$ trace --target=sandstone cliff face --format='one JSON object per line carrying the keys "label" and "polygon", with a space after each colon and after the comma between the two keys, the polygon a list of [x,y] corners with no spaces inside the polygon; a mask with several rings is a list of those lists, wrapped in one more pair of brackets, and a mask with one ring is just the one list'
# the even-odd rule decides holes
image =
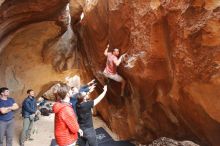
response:
{"label": "sandstone cliff face", "polygon": [[104,78],[98,73],[104,69],[105,63],[105,57],[103,53],[107,43],[109,42],[111,49],[115,47],[120,48],[122,53],[128,52],[128,56],[124,63],[119,67],[119,72],[127,81],[127,96],[123,101],[119,96],[119,84],[110,81],[110,88],[108,98],[99,105],[98,109],[103,118],[120,137],[126,139],[136,139],[144,143],[148,143],[154,139],[164,135],[181,139],[187,139],[195,141],[204,145],[218,145],[220,142],[219,138],[220,134],[219,93],[220,81],[219,61],[220,45],[219,35],[220,27],[220,2],[213,0],[200,1],[200,0],[189,1],[143,0],[139,1],[127,0],[95,0],[86,2],[84,9],[85,16],[81,28],[84,47],[87,59],[89,60],[91,70],[100,82],[104,84]]}
{"label": "sandstone cliff face", "polygon": [[34,89],[37,95],[41,95],[52,86],[59,82],[65,81],[65,77],[69,75],[73,75],[77,74],[82,76],[83,72],[79,68],[80,65],[77,60],[79,57],[79,53],[75,51],[77,47],[77,37],[73,32],[71,27],[68,3],[70,1],[56,0],[48,2],[41,0],[36,1],[22,0],[16,1],[2,1],[0,9],[0,29],[1,27],[0,36],[1,40],[0,45],[0,86],[8,86],[11,90],[11,96],[17,97],[17,102],[20,103],[25,98],[27,89],[31,88]]}
{"label": "sandstone cliff face", "polygon": [[[128,55],[118,72],[127,80],[126,97],[122,98],[118,96],[120,92],[118,83],[111,81],[108,86],[108,96],[96,109],[111,128],[115,132],[123,139],[133,139],[145,144],[150,143],[155,139],[164,136],[181,140],[191,140],[202,145],[211,145],[218,146],[220,142],[220,98],[220,70],[220,2],[216,0],[188,0],[183,1],[169,0],[70,0],[71,23],[69,18],[68,0],[53,0],[49,2],[42,0],[33,1],[27,0],[6,0],[0,2],[0,39],[0,86],[7,86],[12,90],[12,95],[22,101],[28,88],[33,88],[37,93],[41,94],[55,84],[65,80],[66,75],[80,74],[82,79],[86,80],[93,75],[102,85],[106,81],[101,74],[105,66],[106,59],[103,53],[107,43],[110,42],[110,48],[116,47]],[[85,15],[84,19],[79,23],[80,15],[83,11]]]}

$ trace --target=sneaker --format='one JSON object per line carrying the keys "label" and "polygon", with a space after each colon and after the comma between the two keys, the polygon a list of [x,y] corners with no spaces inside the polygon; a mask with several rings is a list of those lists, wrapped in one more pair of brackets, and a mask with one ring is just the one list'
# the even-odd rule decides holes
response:
{"label": "sneaker", "polygon": [[29,141],[33,141],[35,139],[31,138],[26,139]]}

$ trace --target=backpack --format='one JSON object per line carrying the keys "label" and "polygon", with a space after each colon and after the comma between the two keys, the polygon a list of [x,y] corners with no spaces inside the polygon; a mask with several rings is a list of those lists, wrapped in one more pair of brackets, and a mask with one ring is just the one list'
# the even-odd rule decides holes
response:
{"label": "backpack", "polygon": [[50,112],[47,108],[42,108],[40,109],[41,115],[45,116],[49,116]]}

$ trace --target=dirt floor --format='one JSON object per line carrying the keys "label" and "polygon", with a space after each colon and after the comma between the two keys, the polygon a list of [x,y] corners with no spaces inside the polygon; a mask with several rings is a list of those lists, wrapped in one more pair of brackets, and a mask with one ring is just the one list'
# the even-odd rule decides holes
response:
{"label": "dirt floor", "polygon": [[[33,136],[31,137],[35,140],[25,142],[25,146],[50,146],[51,140],[54,139],[54,114],[49,115],[51,116],[44,117],[46,116],[41,116],[40,120],[36,122],[32,132],[33,132]],[[22,128],[22,118],[17,112],[15,119],[15,128],[14,137],[13,146],[19,146],[19,138]],[[118,137],[112,132],[110,130],[107,126],[100,118],[96,117],[93,118],[94,122],[94,126],[95,128],[102,127],[112,136],[114,140],[118,140]]]}

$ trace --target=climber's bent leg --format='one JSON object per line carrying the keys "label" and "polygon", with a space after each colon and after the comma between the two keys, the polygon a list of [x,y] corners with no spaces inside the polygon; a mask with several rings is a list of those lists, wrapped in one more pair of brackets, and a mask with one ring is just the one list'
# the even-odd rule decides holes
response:
{"label": "climber's bent leg", "polygon": [[104,76],[118,82],[122,82],[124,80],[121,76],[116,73],[117,74],[111,74],[103,72]]}
{"label": "climber's bent leg", "polygon": [[116,73],[117,74],[110,74],[103,72],[104,76],[113,80],[121,83],[121,94],[119,95],[124,96],[124,91],[126,83],[126,82],[120,75]]}
{"label": "climber's bent leg", "polygon": [[121,96],[124,96],[124,92],[126,83],[127,82],[123,79],[121,83]]}

